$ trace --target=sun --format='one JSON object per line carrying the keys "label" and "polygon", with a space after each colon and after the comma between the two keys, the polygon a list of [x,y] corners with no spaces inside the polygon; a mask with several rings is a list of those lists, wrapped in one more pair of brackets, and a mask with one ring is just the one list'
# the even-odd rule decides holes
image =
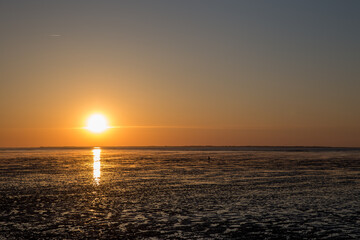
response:
{"label": "sun", "polygon": [[87,121],[87,125],[85,128],[94,133],[99,133],[103,132],[107,129],[109,128],[107,121],[107,119],[101,114],[94,114],[90,116]]}

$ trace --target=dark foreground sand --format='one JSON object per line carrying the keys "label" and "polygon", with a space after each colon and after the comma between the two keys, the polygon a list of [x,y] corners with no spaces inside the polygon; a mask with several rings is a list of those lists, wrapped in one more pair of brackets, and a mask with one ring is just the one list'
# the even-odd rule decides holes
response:
{"label": "dark foreground sand", "polygon": [[43,150],[0,150],[0,239],[183,239],[360,239],[360,151],[313,151],[307,152],[267,151],[239,151],[235,152],[209,151],[102,150],[103,151],[59,149]]}

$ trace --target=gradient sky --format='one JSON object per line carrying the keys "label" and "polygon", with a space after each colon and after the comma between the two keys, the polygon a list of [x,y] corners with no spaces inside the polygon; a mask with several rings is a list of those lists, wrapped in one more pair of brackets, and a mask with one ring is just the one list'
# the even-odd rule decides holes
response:
{"label": "gradient sky", "polygon": [[[0,147],[118,145],[293,145],[360,146],[360,1],[225,1],[195,0],[167,1],[64,0],[60,1],[39,0],[0,0]],[[108,117],[111,125],[121,127],[96,135],[79,128],[85,126],[86,119],[92,112],[101,112]]]}

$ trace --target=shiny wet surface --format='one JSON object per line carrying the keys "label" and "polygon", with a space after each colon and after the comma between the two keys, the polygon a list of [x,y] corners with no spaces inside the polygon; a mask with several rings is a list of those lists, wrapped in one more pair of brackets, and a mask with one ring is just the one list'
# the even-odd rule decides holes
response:
{"label": "shiny wet surface", "polygon": [[190,239],[360,239],[360,151],[317,152],[255,151],[174,151],[139,150],[84,149],[77,150],[61,149],[54,150],[36,149],[34,150],[1,150],[0,158],[0,239],[82,239],[86,238],[119,239]]}

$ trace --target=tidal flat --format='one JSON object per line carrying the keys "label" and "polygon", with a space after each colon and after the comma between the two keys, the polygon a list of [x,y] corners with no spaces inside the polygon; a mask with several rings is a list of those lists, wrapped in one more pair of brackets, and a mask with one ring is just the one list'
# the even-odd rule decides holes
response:
{"label": "tidal flat", "polygon": [[73,148],[0,149],[0,239],[360,239],[360,149],[265,148],[213,148],[165,148]]}

